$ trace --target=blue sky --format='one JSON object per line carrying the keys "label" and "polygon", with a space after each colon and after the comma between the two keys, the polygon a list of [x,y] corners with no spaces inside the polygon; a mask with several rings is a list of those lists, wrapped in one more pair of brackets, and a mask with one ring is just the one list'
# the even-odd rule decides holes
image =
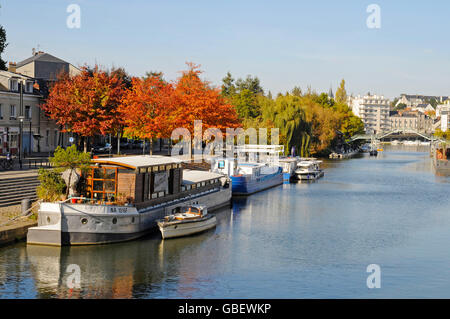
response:
{"label": "blue sky", "polygon": [[[185,67],[185,62],[190,61],[201,65],[206,79],[218,86],[228,70],[236,78],[251,74],[259,77],[264,88],[274,94],[291,89],[297,85],[304,89],[309,85],[318,91],[328,92],[330,85],[335,91],[340,79],[345,78],[348,93],[364,94],[369,91],[391,97],[397,96],[401,93],[439,95],[450,95],[450,43],[448,36],[450,29],[450,1],[373,1],[327,1],[323,0],[307,1],[244,1],[226,0],[218,1],[154,1],[132,0],[125,1],[89,0],[0,0],[0,24],[6,28],[9,45],[2,57],[8,61],[20,61],[31,56],[31,49],[39,44],[40,49],[76,65],[124,66],[132,75],[139,76],[150,70],[163,71],[167,79],[174,80]],[[81,6],[81,29],[70,29],[66,26],[67,6],[73,3]],[[365,23],[369,15],[365,9],[373,3],[381,7],[381,29],[369,29]]]}

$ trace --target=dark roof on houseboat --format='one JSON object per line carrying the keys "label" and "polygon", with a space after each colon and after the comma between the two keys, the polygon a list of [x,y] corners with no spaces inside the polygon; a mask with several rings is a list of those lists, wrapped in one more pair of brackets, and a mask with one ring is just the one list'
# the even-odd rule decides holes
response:
{"label": "dark roof on houseboat", "polygon": [[93,159],[92,162],[96,164],[103,164],[114,165],[123,167],[131,169],[135,169],[144,168],[161,165],[174,164],[180,164],[185,161],[179,159],[175,157],[171,157],[158,155],[140,155],[138,156],[127,156],[107,158],[103,158]]}

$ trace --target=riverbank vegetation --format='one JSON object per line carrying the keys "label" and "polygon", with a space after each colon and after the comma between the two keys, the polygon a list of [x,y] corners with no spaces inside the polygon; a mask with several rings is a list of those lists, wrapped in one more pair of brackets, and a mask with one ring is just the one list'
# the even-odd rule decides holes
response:
{"label": "riverbank vegetation", "polygon": [[322,156],[330,152],[342,138],[346,139],[363,131],[364,127],[360,119],[353,115],[346,103],[347,96],[343,79],[334,98],[325,93],[317,93],[309,88],[304,92],[298,87],[294,87],[290,92],[280,93],[274,98],[269,90],[266,94],[257,77],[248,76],[244,79],[234,79],[230,73],[226,75],[220,88],[214,86],[201,78],[202,72],[196,64],[188,63],[188,69],[182,72],[179,78],[171,82],[165,80],[162,72],[147,72],[144,77],[132,77],[122,68],[114,69],[110,71],[86,67],[77,76],[62,75],[50,90],[50,94],[42,108],[50,118],[54,119],[66,131],[72,132],[80,136],[86,153],[90,136],[110,134],[119,138],[125,134],[126,137],[153,140],[157,138],[170,138],[174,128],[186,128],[192,136],[194,127],[194,120],[201,120],[203,129],[215,127],[225,133],[225,128],[267,128],[270,135],[270,128],[279,128],[281,142],[285,147],[286,154],[295,147],[296,153],[305,156],[315,155]]}
{"label": "riverbank vegetation", "polygon": [[364,133],[364,126],[361,120],[353,114],[346,103],[347,97],[344,80],[342,80],[336,94],[336,100],[325,93],[317,93],[309,88],[304,94],[300,87],[295,87],[289,92],[279,94],[274,99],[270,91],[265,94],[258,78],[249,76],[245,79],[235,80],[229,72],[223,80],[222,93],[235,107],[244,128],[269,128],[278,127],[280,131],[280,143],[284,145],[286,153],[295,148],[297,154],[304,156],[326,156],[338,142],[338,137],[342,136],[347,139],[356,134]]}
{"label": "riverbank vegetation", "polygon": [[[69,195],[69,188],[80,176],[82,172],[86,172],[90,164],[91,158],[90,153],[81,152],[77,150],[75,144],[65,149],[58,146],[54,153],[54,156],[49,158],[52,168],[50,169],[45,169],[41,168],[38,173],[40,184],[37,189],[38,198],[44,201],[54,201],[66,199]],[[64,180],[64,173],[67,172],[67,181]]]}
{"label": "riverbank vegetation", "polygon": [[443,131],[440,129],[436,129],[434,136],[436,136],[438,138],[446,140],[450,142],[450,129],[446,130],[448,131]]}

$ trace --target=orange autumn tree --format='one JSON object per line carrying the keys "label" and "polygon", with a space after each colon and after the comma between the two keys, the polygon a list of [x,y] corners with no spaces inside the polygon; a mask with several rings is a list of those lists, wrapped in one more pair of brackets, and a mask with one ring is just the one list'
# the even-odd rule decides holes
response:
{"label": "orange autumn tree", "polygon": [[172,85],[164,81],[160,75],[150,75],[144,79],[136,78],[132,78],[132,86],[125,94],[123,98],[119,109],[122,115],[125,126],[124,132],[131,136],[150,140],[150,154],[152,154],[153,146],[152,141],[156,138],[170,137],[175,121],[173,120],[176,101],[174,94],[174,89]]}
{"label": "orange autumn tree", "polygon": [[124,90],[123,82],[118,76],[111,75],[95,66],[92,70],[87,67],[83,67],[81,73],[75,76],[70,76],[66,74],[61,75],[57,82],[52,87],[48,99],[41,107],[51,119],[55,120],[60,125],[67,131],[76,133],[83,137],[84,143],[84,151],[87,151],[87,138],[97,135],[114,134],[120,126],[122,120],[118,109]]}
{"label": "orange autumn tree", "polygon": [[[199,66],[192,63],[187,63],[188,67],[188,71],[183,71],[181,77],[175,82],[175,93],[177,104],[174,118],[176,127],[186,128],[190,133],[192,139],[194,131],[194,120],[202,120],[202,129],[215,128],[219,129],[225,138],[227,128],[236,128],[241,127],[236,111],[233,105],[229,104],[221,94],[221,89],[212,87],[207,81],[203,81],[200,77],[201,72]],[[195,147],[199,147],[198,143]]]}
{"label": "orange autumn tree", "polygon": [[188,129],[192,133],[193,132],[194,120],[201,120],[204,129],[211,128],[219,128],[224,134],[226,128],[236,128],[241,126],[237,116],[234,106],[230,104],[222,97],[220,88],[212,88],[209,83],[200,79],[200,74],[203,72],[199,70],[199,66],[192,63],[187,63],[189,69],[182,72],[182,75],[175,84],[175,93],[177,101],[177,107],[175,119],[177,127],[183,127]]}

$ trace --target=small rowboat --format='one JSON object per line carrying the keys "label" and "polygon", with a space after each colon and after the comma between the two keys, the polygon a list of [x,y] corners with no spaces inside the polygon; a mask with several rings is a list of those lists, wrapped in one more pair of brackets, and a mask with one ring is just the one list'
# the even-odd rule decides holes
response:
{"label": "small rowboat", "polygon": [[199,233],[215,227],[217,223],[215,215],[207,214],[207,208],[199,205],[191,205],[193,206],[180,207],[180,212],[166,216],[166,217],[157,221],[158,226],[161,232],[163,239],[187,236]]}

